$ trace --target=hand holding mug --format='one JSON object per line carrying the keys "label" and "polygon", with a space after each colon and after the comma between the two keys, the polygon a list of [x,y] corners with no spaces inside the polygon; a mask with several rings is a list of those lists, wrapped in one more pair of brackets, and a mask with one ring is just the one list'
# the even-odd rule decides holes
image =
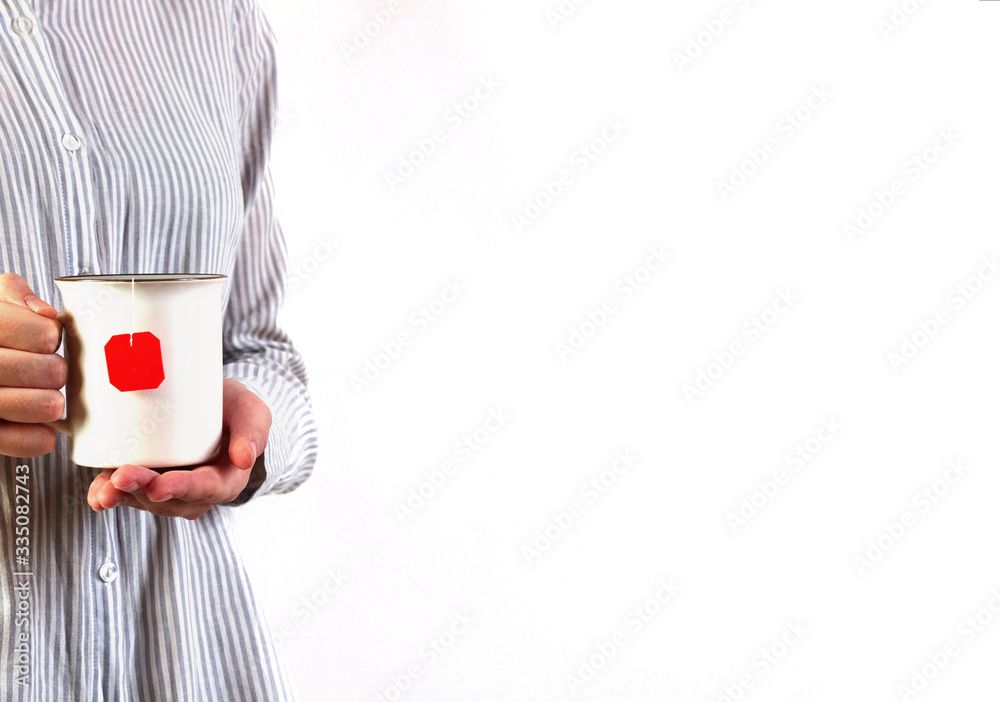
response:
{"label": "hand holding mug", "polygon": [[59,419],[63,414],[64,402],[60,389],[66,384],[67,368],[65,360],[55,353],[60,344],[62,328],[54,308],[37,298],[25,280],[14,273],[2,273],[0,277],[0,455],[23,457],[41,456],[53,450],[56,442],[56,431],[45,424]]}
{"label": "hand holding mug", "polygon": [[223,394],[223,450],[214,460],[193,469],[159,472],[142,466],[128,465],[102,471],[92,482],[88,495],[88,503],[97,511],[122,506],[145,510],[161,516],[197,519],[215,505],[232,502],[247,485],[253,465],[263,453],[271,423],[271,414],[266,404],[238,381],[225,379]]}
{"label": "hand holding mug", "polygon": [[[57,430],[70,435],[70,456],[81,466],[106,469],[92,481],[87,500],[96,511],[124,504],[164,516],[199,517],[214,505],[233,501],[244,489],[266,444],[272,417],[265,403],[241,383],[221,378],[221,312],[218,307],[224,275],[107,275],[57,279],[66,308],[62,313],[37,298],[23,279],[13,273],[0,276],[0,454],[23,457],[43,455],[54,449]],[[62,387],[67,385],[68,417],[60,421],[64,408]],[[66,360],[55,353],[65,334]],[[188,466],[181,470],[164,470],[176,466]]]}

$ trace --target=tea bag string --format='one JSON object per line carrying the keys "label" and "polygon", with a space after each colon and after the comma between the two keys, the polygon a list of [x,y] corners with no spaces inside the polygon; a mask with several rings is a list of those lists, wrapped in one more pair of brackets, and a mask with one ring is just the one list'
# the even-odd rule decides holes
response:
{"label": "tea bag string", "polygon": [[131,282],[131,314],[132,328],[129,336],[130,348],[133,344],[133,337],[136,328],[135,319],[135,278],[133,276]]}

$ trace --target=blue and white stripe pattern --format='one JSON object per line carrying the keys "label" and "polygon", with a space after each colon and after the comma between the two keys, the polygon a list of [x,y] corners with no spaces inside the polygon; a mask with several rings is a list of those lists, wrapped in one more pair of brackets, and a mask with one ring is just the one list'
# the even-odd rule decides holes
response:
{"label": "blue and white stripe pattern", "polygon": [[[39,296],[60,307],[54,277],[92,273],[200,272],[229,274],[225,314],[225,375],[243,382],[266,401],[275,419],[265,454],[266,480],[253,497],[292,490],[310,475],[316,456],[316,432],[301,358],[275,321],[285,286],[286,251],[274,214],[267,158],[276,115],[273,42],[270,28],[253,0],[0,0],[0,272],[20,273]],[[168,519],[125,507],[93,513],[85,499],[93,471],[72,465],[62,436],[54,453],[35,459],[3,458],[0,491],[0,701],[289,701],[295,697],[245,573],[232,526],[234,506],[216,507],[198,520]],[[28,567],[15,567],[15,466],[30,465],[31,553]],[[17,597],[15,571],[31,571],[28,624],[20,627],[13,616]],[[28,686],[16,684],[17,645],[25,632],[29,641]]]}

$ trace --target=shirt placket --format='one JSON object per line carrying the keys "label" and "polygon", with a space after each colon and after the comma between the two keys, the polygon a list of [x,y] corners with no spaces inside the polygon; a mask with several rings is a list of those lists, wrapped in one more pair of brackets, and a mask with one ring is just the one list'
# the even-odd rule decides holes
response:
{"label": "shirt placket", "polygon": [[[46,40],[44,28],[38,16],[37,6],[21,0],[0,0],[0,22],[6,25],[0,35],[10,40],[18,70],[43,124],[37,126],[47,143],[37,145],[41,157],[49,159],[58,180],[54,190],[59,196],[58,201],[33,205],[47,208],[47,220],[51,222],[51,249],[58,259],[51,261],[53,274],[75,275],[101,272],[100,246],[96,236],[94,191],[91,176],[91,161],[87,129],[73,108]],[[77,699],[102,701],[108,698],[107,689],[116,690],[115,699],[128,699],[121,677],[119,639],[115,630],[121,623],[115,615],[121,604],[121,584],[117,567],[117,522],[110,514],[91,514],[89,548],[80,555],[80,567],[90,576],[81,591],[66,594],[72,598],[78,598],[85,634],[74,657],[84,678],[85,689],[76,690]]]}
{"label": "shirt placket", "polygon": [[9,22],[16,54],[39,109],[47,121],[44,131],[49,143],[44,145],[44,153],[49,154],[58,173],[61,202],[48,204],[61,222],[62,240],[56,243],[62,255],[62,261],[53,261],[53,269],[61,275],[75,275],[101,272],[100,246],[96,236],[94,194],[91,177],[90,148],[86,128],[73,109],[45,38],[44,28],[31,4],[23,0],[0,0],[0,5],[5,11],[4,21]]}

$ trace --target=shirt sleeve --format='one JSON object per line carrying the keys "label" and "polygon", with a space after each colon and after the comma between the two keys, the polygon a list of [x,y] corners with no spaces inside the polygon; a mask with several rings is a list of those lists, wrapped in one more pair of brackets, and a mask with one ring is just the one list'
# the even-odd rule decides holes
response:
{"label": "shirt sleeve", "polygon": [[265,450],[252,472],[250,483],[234,503],[240,504],[272,492],[291,492],[311,474],[316,458],[317,432],[303,359],[276,321],[287,283],[287,250],[274,210],[273,190],[268,158],[276,121],[275,56],[272,31],[255,0],[234,0],[234,41],[236,72],[239,82],[241,177],[245,206],[244,226],[233,269],[230,293],[225,313],[223,349],[224,377],[240,381],[267,404],[272,414],[272,425]]}

